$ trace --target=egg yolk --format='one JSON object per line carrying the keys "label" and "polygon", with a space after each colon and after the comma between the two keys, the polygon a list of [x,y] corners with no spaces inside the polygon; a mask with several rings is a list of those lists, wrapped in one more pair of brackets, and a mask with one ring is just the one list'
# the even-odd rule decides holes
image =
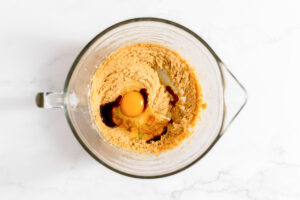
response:
{"label": "egg yolk", "polygon": [[133,117],[137,116],[143,112],[144,106],[144,101],[143,97],[139,92],[133,91],[134,92],[129,92],[127,93],[122,97],[120,105],[122,113],[127,116],[129,117]]}

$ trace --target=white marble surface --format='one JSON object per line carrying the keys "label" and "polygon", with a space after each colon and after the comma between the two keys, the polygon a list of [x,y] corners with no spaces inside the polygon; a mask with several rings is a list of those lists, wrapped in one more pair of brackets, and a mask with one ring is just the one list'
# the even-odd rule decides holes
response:
{"label": "white marble surface", "polygon": [[[190,199],[269,200],[290,200],[300,199],[300,128],[299,124],[300,82],[299,78],[300,66],[299,56],[300,50],[300,4],[298,0],[290,1],[259,0],[251,1],[230,0],[190,1],[186,0],[166,1],[161,0],[141,1],[136,0],[88,1],[32,1],[1,0],[0,5],[0,169],[0,199],[137,199],[141,200],[148,199],[181,200]],[[35,92],[62,89],[64,79],[72,62],[83,46],[93,37],[105,28],[117,22],[130,18],[143,16],[160,17],[176,21],[192,29],[206,40],[249,91],[249,102],[238,118],[208,155],[192,167],[178,174],[165,178],[150,180],[143,180],[126,177],[113,172],[99,164],[85,152],[73,136],[67,124],[62,109],[45,110],[36,108],[34,101]]]}

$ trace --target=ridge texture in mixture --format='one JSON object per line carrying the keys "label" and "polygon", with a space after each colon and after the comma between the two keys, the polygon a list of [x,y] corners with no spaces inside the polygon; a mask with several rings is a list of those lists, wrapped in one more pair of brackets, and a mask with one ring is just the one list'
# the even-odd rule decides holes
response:
{"label": "ridge texture in mixture", "polygon": [[130,150],[135,150],[141,153],[160,153],[178,146],[183,140],[192,134],[189,127],[193,127],[201,109],[206,106],[202,99],[201,88],[193,71],[185,60],[177,53],[163,46],[146,43],[139,43],[122,47],[107,58],[103,62],[98,68],[93,78],[91,92],[91,101],[93,117],[101,133],[112,143],[122,148]]}

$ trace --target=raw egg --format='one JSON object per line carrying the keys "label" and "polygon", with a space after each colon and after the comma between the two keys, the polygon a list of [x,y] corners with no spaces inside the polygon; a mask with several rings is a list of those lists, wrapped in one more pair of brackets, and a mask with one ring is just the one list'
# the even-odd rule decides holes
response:
{"label": "raw egg", "polygon": [[121,112],[125,115],[129,117],[135,117],[142,113],[144,109],[144,99],[142,95],[138,92],[137,91],[134,91],[126,93],[123,97],[122,97],[120,105],[121,109]]}

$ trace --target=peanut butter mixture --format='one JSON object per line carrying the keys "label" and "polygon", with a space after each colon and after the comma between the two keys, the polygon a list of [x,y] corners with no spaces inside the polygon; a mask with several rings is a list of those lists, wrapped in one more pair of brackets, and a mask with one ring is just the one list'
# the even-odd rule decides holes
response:
{"label": "peanut butter mixture", "polygon": [[148,43],[140,43],[122,47],[107,58],[103,62],[98,68],[93,78],[91,92],[91,103],[93,116],[100,131],[110,142],[122,148],[129,150],[135,150],[140,153],[153,153],[157,154],[173,148],[177,146],[186,138],[192,134],[189,128],[193,127],[201,109],[207,105],[203,102],[201,88],[193,71],[185,60],[175,52],[165,47]]}

